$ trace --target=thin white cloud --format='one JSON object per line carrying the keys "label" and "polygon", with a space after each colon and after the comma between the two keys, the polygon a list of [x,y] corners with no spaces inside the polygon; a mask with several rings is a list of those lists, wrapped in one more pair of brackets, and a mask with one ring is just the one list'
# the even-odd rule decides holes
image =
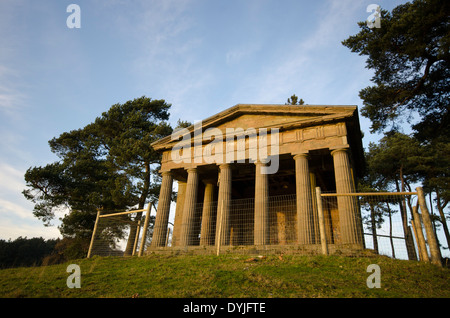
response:
{"label": "thin white cloud", "polygon": [[[108,27],[120,38],[133,44],[133,47],[130,48],[135,56],[147,56],[150,61],[155,57],[170,57],[174,54],[183,53],[183,51],[180,47],[179,36],[190,28],[194,22],[184,13],[189,7],[191,1],[187,0],[165,0],[163,1],[137,1],[131,6],[127,3],[118,2],[110,3],[106,6],[106,14],[110,16],[110,19],[105,19],[104,23],[109,23]],[[105,7],[105,2],[100,3]]]}
{"label": "thin white cloud", "polygon": [[317,100],[306,100],[305,102],[310,104],[319,103],[333,103],[334,98],[330,94],[330,87],[337,88],[336,84],[345,74],[339,73],[335,66],[339,66],[342,41],[358,21],[353,20],[359,11],[365,12],[365,7],[361,4],[352,0],[344,0],[340,1],[328,1],[322,4],[321,9],[317,11],[317,25],[310,25],[302,40],[295,42],[287,42],[285,48],[276,59],[262,65],[259,73],[250,75],[235,92],[235,98],[252,98],[254,102],[269,103],[284,103],[291,94],[296,94],[303,98],[305,94]]}
{"label": "thin white cloud", "polygon": [[60,238],[61,234],[56,226],[45,227],[38,221],[23,222],[23,220],[19,220],[0,216],[0,239],[9,240],[9,239],[14,240],[20,236],[29,238],[38,237],[42,237],[45,239],[51,239]]}
{"label": "thin white cloud", "polygon": [[191,108],[201,99],[206,96],[207,88],[215,79],[213,75],[213,69],[204,64],[200,57],[205,44],[201,34],[193,32],[192,28],[198,23],[190,12],[193,1],[187,0],[168,0],[163,1],[139,1],[137,5],[133,7],[132,12],[116,17],[115,24],[122,36],[127,35],[127,40],[133,48],[132,59],[129,60],[131,79],[135,84],[136,91],[143,92],[153,98],[163,98],[173,105],[171,111],[171,116],[174,121],[187,116],[186,109]]}
{"label": "thin white cloud", "polygon": [[228,51],[225,56],[226,58],[226,63],[230,65],[231,64],[235,64],[240,62],[245,59],[249,58],[257,52],[258,52],[261,47],[262,46],[258,43],[253,42],[248,44],[233,48]]}
{"label": "thin white cloud", "polygon": [[9,164],[4,163],[0,163],[0,215],[7,215],[10,217],[14,216],[20,219],[34,219],[32,212],[32,204],[25,199],[21,193],[25,187],[24,172],[16,168]]}
{"label": "thin white cloud", "polygon": [[[0,163],[0,238],[5,239],[11,238],[14,239],[19,236],[36,237],[42,236],[48,238],[54,238],[60,236],[59,231],[56,226],[44,227],[43,223],[33,215],[33,203],[26,200],[22,193],[25,188],[24,171],[5,163]],[[56,212],[55,219],[52,223],[56,225],[59,224],[58,218],[63,216],[69,211],[65,208],[61,208]]]}
{"label": "thin white cloud", "polygon": [[17,63],[17,57],[20,52],[24,50],[24,44],[26,41],[21,33],[24,27],[24,23],[20,23],[20,13],[23,12],[23,7],[27,5],[22,0],[14,1],[10,0],[0,1],[0,38],[2,39],[0,42],[0,117],[0,123],[4,120],[17,120],[22,118],[21,113],[24,108],[23,106],[26,96],[21,86],[16,84],[22,82],[21,79],[22,74],[19,69],[21,63]]}
{"label": "thin white cloud", "polygon": [[6,115],[9,117],[16,117],[20,109],[20,105],[23,103],[19,102],[22,100],[23,96],[18,93],[11,92],[9,93],[5,93],[5,91],[11,91],[1,87],[0,88],[0,109],[1,113],[5,116]]}
{"label": "thin white cloud", "polygon": [[365,12],[365,6],[361,1],[347,0],[341,0],[337,1],[333,0],[329,0],[324,3],[321,10],[319,10],[320,14],[318,16],[319,23],[316,28],[306,40],[301,42],[299,49],[306,50],[314,50],[331,45],[340,45],[340,43],[344,38],[341,37],[360,21],[354,21],[354,17],[359,15],[358,12]]}
{"label": "thin white cloud", "polygon": [[6,116],[10,119],[17,119],[21,118],[21,113],[23,110],[23,105],[26,97],[23,92],[19,92],[18,88],[14,86],[13,82],[17,81],[18,73],[9,67],[0,64],[0,115]]}
{"label": "thin white cloud", "polygon": [[0,163],[0,181],[1,179],[0,188],[0,193],[9,192],[19,192],[23,189],[25,185],[24,180],[24,172],[10,165],[4,163]]}
{"label": "thin white cloud", "polygon": [[0,214],[7,214],[11,216],[15,216],[20,218],[21,219],[34,219],[31,209],[30,210],[25,208],[23,204],[14,203],[14,202],[0,198]]}

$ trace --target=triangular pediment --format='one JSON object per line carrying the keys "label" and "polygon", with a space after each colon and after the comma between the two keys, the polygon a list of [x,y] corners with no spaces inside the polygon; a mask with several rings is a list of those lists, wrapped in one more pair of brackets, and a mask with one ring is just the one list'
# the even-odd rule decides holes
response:
{"label": "triangular pediment", "polygon": [[[263,128],[278,128],[280,131],[292,129],[299,127],[305,127],[323,124],[328,122],[337,121],[348,121],[348,119],[358,121],[357,116],[357,106],[351,106],[306,105],[265,105],[239,104],[201,121],[185,129],[186,134],[193,134],[194,130],[199,130],[200,124],[202,128],[202,132],[210,128],[217,128],[225,132],[226,128],[241,128],[245,130],[252,128],[258,129]],[[170,135],[153,143],[152,146],[157,150],[171,148],[173,143],[177,141],[172,139]],[[178,138],[183,138],[180,134]]]}

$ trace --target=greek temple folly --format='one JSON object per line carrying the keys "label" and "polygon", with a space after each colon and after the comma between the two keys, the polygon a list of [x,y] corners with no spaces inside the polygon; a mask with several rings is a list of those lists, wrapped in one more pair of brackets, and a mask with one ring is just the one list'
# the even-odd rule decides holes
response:
{"label": "greek temple folly", "polygon": [[[319,224],[315,189],[319,186],[322,192],[348,193],[355,192],[355,181],[363,170],[363,148],[357,106],[299,105],[267,105],[239,104],[186,128],[177,130],[171,135],[152,143],[154,149],[162,153],[161,172],[162,180],[153,234],[150,249],[170,248],[213,247],[218,245],[226,247],[302,248],[320,245]],[[336,196],[334,201],[323,206],[326,239],[330,246],[336,245],[359,249],[364,248],[361,217],[357,202],[352,197]],[[178,186],[172,238],[169,244],[167,238],[173,187],[176,181]]]}

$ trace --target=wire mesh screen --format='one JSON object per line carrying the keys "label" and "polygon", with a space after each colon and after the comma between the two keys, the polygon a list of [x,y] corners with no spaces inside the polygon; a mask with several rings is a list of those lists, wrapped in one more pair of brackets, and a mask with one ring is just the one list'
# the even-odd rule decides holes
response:
{"label": "wire mesh screen", "polygon": [[269,245],[288,245],[297,243],[297,229],[296,195],[282,195],[280,196],[269,197]]}
{"label": "wire mesh screen", "polygon": [[[145,223],[146,212],[131,212],[111,213],[103,214],[98,217],[91,242],[91,246],[89,256],[99,255],[100,256],[130,256],[137,255],[142,243],[141,241],[143,232],[143,227]],[[147,240],[149,239],[149,235],[147,235]],[[144,242],[144,244],[148,244],[148,242]]]}
{"label": "wire mesh screen", "polygon": [[345,213],[345,209],[351,209],[356,207],[357,214],[355,221],[363,234],[364,248],[373,250],[375,253],[401,259],[418,259],[417,242],[412,221],[412,209],[417,203],[417,197],[413,195],[399,195],[395,193],[387,194],[369,194],[346,196],[338,196],[327,193],[322,198],[324,216],[327,234],[327,242],[338,244],[343,241],[342,234],[350,230],[344,227],[354,226],[354,224],[344,219]]}
{"label": "wire mesh screen", "polygon": [[[294,194],[268,197],[265,216],[255,210],[255,198],[231,200],[227,216],[223,214],[221,205],[217,202],[197,203],[194,215],[194,220],[185,220],[179,224],[178,233],[190,233],[190,239],[186,240],[187,245],[174,244],[173,247],[218,247],[222,249],[244,247],[257,247],[259,253],[278,251],[299,249],[320,252],[321,236],[319,228],[319,220],[317,202],[315,196],[311,199],[309,213],[303,212],[299,218],[297,212],[297,196]],[[325,194],[322,198],[322,206],[324,213],[325,234],[327,243],[335,249],[343,247],[354,246],[371,249],[377,253],[397,258],[412,259],[417,256],[413,234],[410,223],[410,214],[409,209],[416,203],[411,195],[403,196],[394,195],[350,196],[337,196],[333,194]],[[264,218],[259,223],[265,223],[259,226],[257,218]],[[190,231],[183,231],[183,227],[190,227]],[[405,222],[401,219],[404,212]],[[261,236],[263,244],[259,244]]]}
{"label": "wire mesh screen", "polygon": [[[222,246],[246,246],[255,244],[255,236],[260,235],[255,228],[255,203],[253,198],[243,199],[231,200],[228,215],[221,214],[221,205],[217,202],[197,203],[195,209],[194,220],[185,220],[180,225],[179,231],[175,230],[174,235],[183,233],[183,227],[192,227],[191,238],[187,240],[190,246],[214,246],[219,243]],[[268,245],[279,244],[285,245],[296,242],[295,231],[296,210],[295,195],[283,195],[285,196],[268,197],[268,215],[266,220],[267,224],[265,227]],[[220,231],[222,234],[220,243],[217,239]],[[180,243],[176,243],[172,246],[180,246]],[[178,237],[174,241],[179,242]]]}
{"label": "wire mesh screen", "polygon": [[[327,244],[334,251],[354,247],[370,249],[376,253],[402,259],[418,259],[420,255],[417,248],[417,231],[422,229],[415,229],[411,221],[412,209],[417,203],[417,197],[412,195],[380,194],[369,195],[365,194],[339,195],[324,192],[318,202],[314,190],[307,209],[297,212],[298,198],[296,194],[267,197],[262,210],[255,209],[255,198],[231,200],[227,208],[215,201],[206,201],[195,205],[194,213],[189,214],[189,218],[183,218],[183,209],[179,208],[173,224],[169,222],[164,246],[156,248],[151,245],[152,240],[154,217],[149,217],[148,228],[144,230],[145,212],[113,213],[99,216],[92,242],[91,255],[102,255],[127,256],[136,255],[140,252],[145,254],[156,250],[166,252],[177,250],[197,249],[211,252],[233,250],[252,250],[258,253],[288,252],[299,250],[320,253],[323,233]],[[323,231],[320,227],[319,202],[323,217]]]}
{"label": "wire mesh screen", "polygon": [[[384,196],[367,196],[361,197],[359,201],[361,206],[366,244],[366,247],[373,249],[376,253],[400,259],[418,259],[417,240],[415,236],[414,225],[412,221],[412,209],[417,203],[417,196],[411,195],[386,195]],[[424,232],[422,228],[416,230]]]}

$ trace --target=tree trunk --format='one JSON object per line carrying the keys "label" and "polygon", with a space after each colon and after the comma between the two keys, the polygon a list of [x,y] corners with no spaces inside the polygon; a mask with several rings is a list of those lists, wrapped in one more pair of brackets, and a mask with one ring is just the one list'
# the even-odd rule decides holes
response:
{"label": "tree trunk", "polygon": [[[417,257],[414,246],[414,243],[411,231],[408,225],[406,206],[404,199],[400,199],[399,202],[400,209],[405,240],[408,258],[410,260],[417,260]],[[404,182],[403,177],[402,166],[401,165],[400,172],[400,180],[402,185],[402,189],[400,189],[399,185],[398,180],[395,180],[396,184],[397,191],[400,192],[404,192]]]}
{"label": "tree trunk", "polygon": [[392,235],[392,216],[390,207],[388,202],[386,202],[388,211],[389,225],[389,236],[391,247],[392,253],[392,257],[395,258],[395,252]]}
{"label": "tree trunk", "polygon": [[[133,249],[136,237],[137,227],[138,223],[142,217],[143,212],[137,212],[136,216],[132,225],[130,225],[130,231],[127,243],[124,254],[124,256],[133,256]],[[138,203],[138,209],[143,209],[145,205],[146,200],[150,186],[150,162],[144,162],[145,171],[144,178],[144,185]]]}
{"label": "tree trunk", "polygon": [[371,223],[372,231],[373,243],[374,249],[377,254],[379,254],[378,243],[377,239],[377,235],[375,215],[375,210],[373,205],[371,204],[370,203],[371,217]]}
{"label": "tree trunk", "polygon": [[450,249],[450,235],[446,220],[444,212],[444,209],[447,204],[448,203],[442,204],[441,204],[439,191],[437,188],[436,191],[437,205],[440,217],[441,222],[443,226],[443,227],[447,242],[447,245]]}

